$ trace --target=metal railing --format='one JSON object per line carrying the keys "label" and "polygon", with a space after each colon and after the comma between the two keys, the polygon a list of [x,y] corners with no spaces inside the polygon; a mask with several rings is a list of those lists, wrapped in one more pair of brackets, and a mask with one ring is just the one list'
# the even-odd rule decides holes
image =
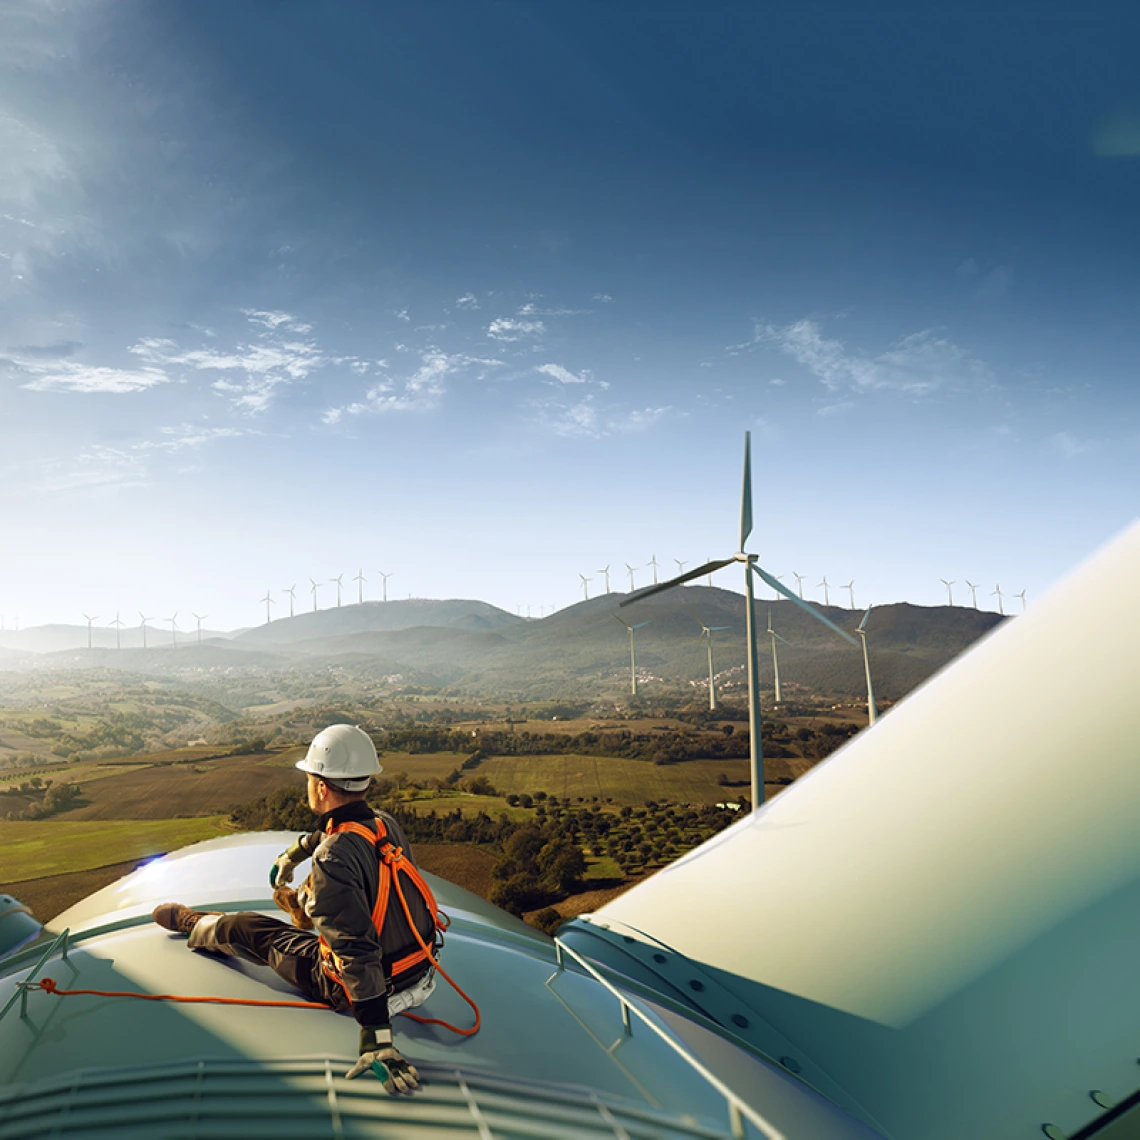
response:
{"label": "metal railing", "polygon": [[707,1083],[723,1097],[727,1105],[730,1131],[733,1137],[745,1138],[744,1123],[745,1119],[760,1131],[765,1140],[786,1140],[785,1135],[748,1104],[705,1066],[632,999],[607,980],[586,958],[556,937],[554,939],[558,969],[548,980],[548,984],[566,968],[564,959],[567,955],[616,998],[620,1004],[624,1035],[628,1037],[633,1035],[631,1014],[643,1023]]}
{"label": "metal railing", "polygon": [[62,931],[46,948],[25,979],[15,983],[15,990],[0,1012],[0,1020],[4,1019],[19,997],[21,1006],[20,1017],[26,1018],[27,998],[29,991],[42,988],[35,981],[36,976],[56,951],[61,949],[61,958],[68,961],[68,943],[70,928]]}

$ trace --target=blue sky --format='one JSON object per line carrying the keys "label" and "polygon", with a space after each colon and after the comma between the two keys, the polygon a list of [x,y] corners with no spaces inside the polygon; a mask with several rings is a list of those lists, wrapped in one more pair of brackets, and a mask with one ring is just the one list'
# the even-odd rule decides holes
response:
{"label": "blue sky", "polygon": [[1140,326],[1140,80],[1132,53],[1140,17],[1119,5],[925,5],[590,3],[33,3],[14,0],[0,11],[0,612],[24,625],[93,615],[208,612],[213,626],[256,623],[262,594],[318,578],[322,606],[362,567],[373,599],[387,570],[390,596],[471,596],[537,614],[581,597],[579,572],[625,587],[624,563],[694,561],[734,550],[743,430],[753,431],[757,550],[772,573],[855,585],[856,602],[943,602],[942,578],[965,580],[1032,598],[1135,516],[1140,470],[1136,327]]}

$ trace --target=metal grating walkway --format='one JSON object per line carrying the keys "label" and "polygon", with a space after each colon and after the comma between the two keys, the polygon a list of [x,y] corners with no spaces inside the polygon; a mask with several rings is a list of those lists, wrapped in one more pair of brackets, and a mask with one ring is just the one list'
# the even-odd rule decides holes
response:
{"label": "metal grating walkway", "polygon": [[579,1086],[549,1084],[428,1064],[417,1066],[425,1085],[414,1097],[388,1097],[373,1079],[344,1080],[342,1076],[353,1060],[347,1058],[279,1061],[204,1060],[126,1069],[85,1069],[55,1080],[0,1090],[0,1140],[38,1140],[49,1137],[102,1138],[121,1140],[365,1140],[390,1137],[453,1138],[466,1135],[491,1140],[520,1137],[673,1140],[728,1140],[731,1134],[712,1125],[614,1098],[603,1098]]}

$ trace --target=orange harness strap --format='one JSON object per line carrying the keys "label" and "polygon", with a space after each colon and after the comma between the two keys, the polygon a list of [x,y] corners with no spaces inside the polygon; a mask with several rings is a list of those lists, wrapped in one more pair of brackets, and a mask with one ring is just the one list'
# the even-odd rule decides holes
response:
{"label": "orange harness strap", "polygon": [[[392,964],[392,976],[428,960],[468,1005],[475,1015],[474,1025],[468,1029],[458,1028],[443,1020],[423,1017],[403,1011],[403,1016],[423,1024],[437,1024],[463,1037],[475,1034],[481,1026],[481,1014],[476,1004],[445,971],[421,935],[414,921],[400,882],[400,872],[407,874],[422,895],[439,928],[446,930],[451,923],[439,910],[431,889],[399,846],[384,842],[388,837],[381,821],[377,818],[375,831],[359,822],[347,821],[329,829],[329,835],[347,831],[365,838],[377,848],[380,861],[390,872],[386,875],[381,872],[377,900],[372,913],[372,921],[378,932],[382,929],[393,884],[407,922],[420,948]],[[323,970],[344,989],[347,998],[347,989],[338,969],[334,969],[332,963],[339,967],[335,954],[322,937],[320,941]]]}

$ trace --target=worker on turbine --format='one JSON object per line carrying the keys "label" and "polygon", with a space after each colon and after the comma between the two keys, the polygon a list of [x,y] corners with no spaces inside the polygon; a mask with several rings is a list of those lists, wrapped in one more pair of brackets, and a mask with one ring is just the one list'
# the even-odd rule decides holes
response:
{"label": "worker on turbine", "polygon": [[278,900],[300,862],[312,857],[310,880],[298,891],[303,909],[293,917],[305,930],[255,912],[198,912],[177,903],[162,904],[153,911],[154,921],[167,930],[188,935],[191,949],[229,954],[268,966],[309,998],[339,1011],[351,1009],[360,1027],[360,1059],[346,1075],[352,1079],[371,1068],[389,1092],[410,1092],[418,1086],[418,1072],[393,1045],[391,1017],[426,1000],[434,988],[437,924],[434,898],[416,869],[405,834],[393,817],[370,809],[364,798],[371,779],[382,771],[372,739],[359,727],[336,724],[317,734],[297,768],[308,774],[308,806],[319,815],[317,831],[302,837],[276,860],[269,877]]}

